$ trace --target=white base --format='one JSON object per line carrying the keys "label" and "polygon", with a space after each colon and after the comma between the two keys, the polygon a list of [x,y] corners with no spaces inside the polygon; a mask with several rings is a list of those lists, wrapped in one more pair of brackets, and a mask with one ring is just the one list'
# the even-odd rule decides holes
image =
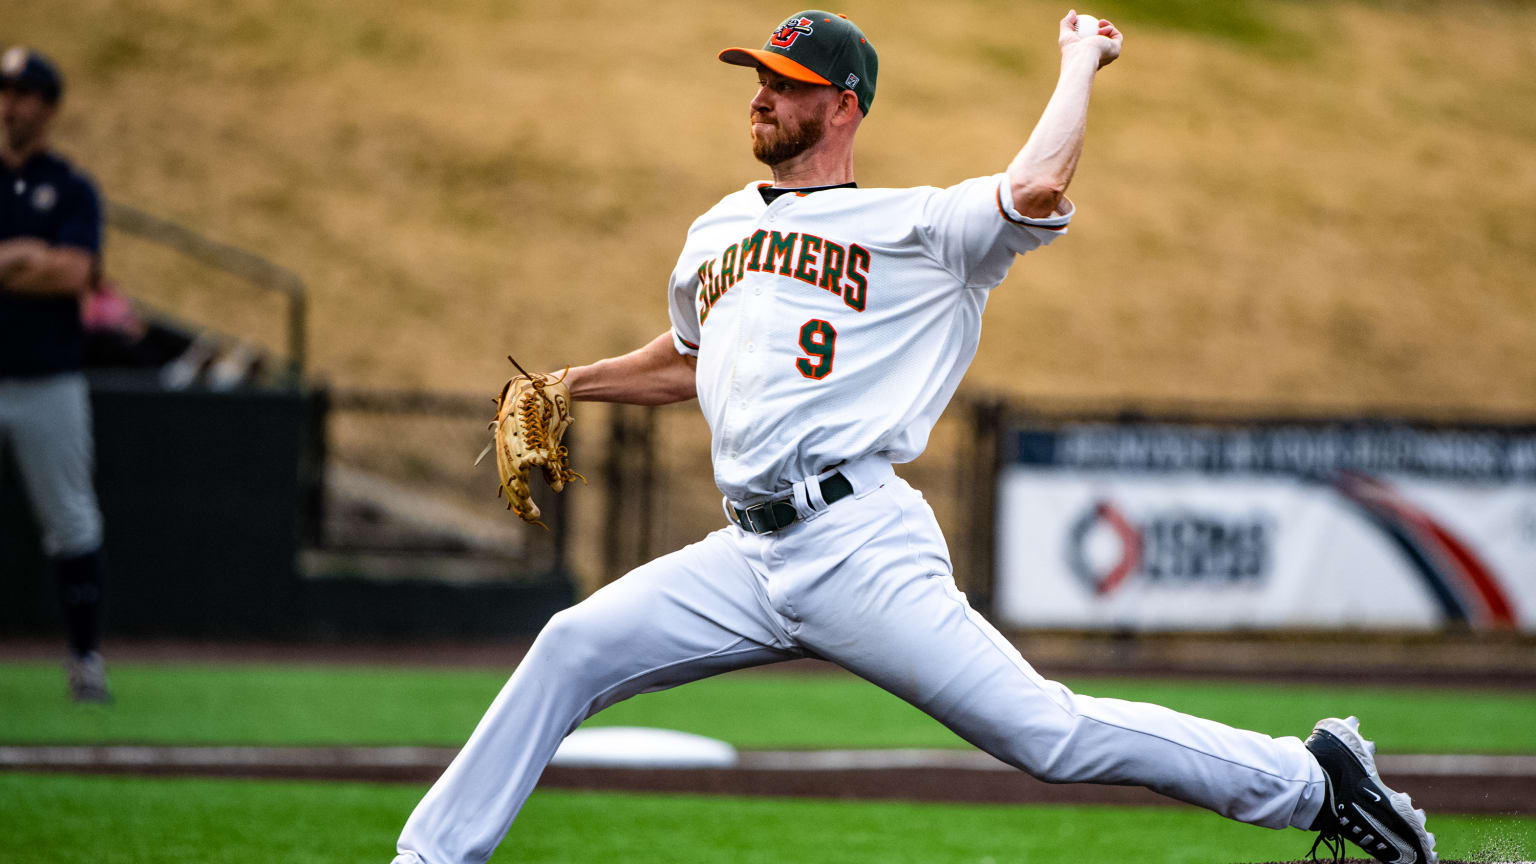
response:
{"label": "white base", "polygon": [[551,761],[550,765],[574,767],[677,768],[728,768],[737,765],[737,751],[727,743],[702,736],[670,730],[635,727],[598,727],[587,729],[579,729],[564,740]]}

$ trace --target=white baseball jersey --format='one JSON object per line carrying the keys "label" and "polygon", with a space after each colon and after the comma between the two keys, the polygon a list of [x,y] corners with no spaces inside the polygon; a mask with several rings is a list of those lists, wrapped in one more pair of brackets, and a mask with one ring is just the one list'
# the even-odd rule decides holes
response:
{"label": "white baseball jersey", "polygon": [[1002,280],[1014,256],[1051,240],[1071,217],[1010,221],[1000,176],[942,189],[881,190],[829,189],[764,204],[756,184],[727,197],[693,225],[671,286],[674,341],[679,351],[698,355],[698,394],[712,429],[717,483],[734,500],[766,496],[840,461],[852,493],[833,503],[810,501],[810,513],[779,531],[756,535],[729,524],[700,541],[645,564],[551,619],[455,759],[412,813],[400,835],[395,864],[484,864],[511,825],[562,740],[586,718],[623,699],[741,668],[812,655],[831,661],[901,697],[995,757],[1048,781],[1140,785],[1243,821],[1273,827],[1310,826],[1324,804],[1328,780],[1298,737],[1271,738],[1148,704],[1085,696],[1040,676],[955,587],[944,537],[922,495],[894,474],[889,462],[915,458],[975,352],[986,293]]}
{"label": "white baseball jersey", "polygon": [[716,484],[729,499],[746,503],[786,492],[787,484],[844,462],[875,454],[896,463],[909,462],[923,451],[932,429],[975,354],[988,292],[1002,281],[1015,257],[1064,235],[1072,207],[1048,219],[1024,219],[1013,210],[1005,174],[968,180],[948,188],[875,189],[837,188],[806,194],[785,194],[765,205],[758,182],[729,195],[693,223],[669,284],[672,331],[677,351],[698,357],[696,390],[711,431]]}

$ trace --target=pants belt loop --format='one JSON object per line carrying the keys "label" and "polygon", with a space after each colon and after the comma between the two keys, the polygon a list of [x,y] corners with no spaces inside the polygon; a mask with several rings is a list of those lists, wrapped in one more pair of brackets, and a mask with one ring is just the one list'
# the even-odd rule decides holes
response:
{"label": "pants belt loop", "polygon": [[[825,499],[821,484],[822,474],[808,476],[793,484],[791,499],[801,520],[809,519],[826,510],[830,505]],[[822,473],[829,477],[838,472],[835,468]]]}
{"label": "pants belt loop", "polygon": [[811,500],[810,485],[817,482],[813,476],[797,481],[792,484],[790,501],[794,506],[799,519],[804,520],[814,516],[817,510]]}
{"label": "pants belt loop", "polygon": [[824,510],[829,506],[824,497],[821,487],[821,479],[818,475],[806,478],[805,484],[806,496],[811,509],[818,512]]}

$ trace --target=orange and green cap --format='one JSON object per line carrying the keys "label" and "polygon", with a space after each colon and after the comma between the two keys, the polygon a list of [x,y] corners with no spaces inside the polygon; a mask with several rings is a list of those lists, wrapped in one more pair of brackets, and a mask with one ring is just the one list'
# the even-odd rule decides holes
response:
{"label": "orange and green cap", "polygon": [[807,10],[791,16],[772,33],[762,49],[730,48],[720,52],[719,59],[725,63],[756,68],[761,65],[789,78],[812,83],[829,85],[854,92],[862,111],[867,115],[874,97],[878,64],[877,54],[860,29],[843,15],[817,10]]}

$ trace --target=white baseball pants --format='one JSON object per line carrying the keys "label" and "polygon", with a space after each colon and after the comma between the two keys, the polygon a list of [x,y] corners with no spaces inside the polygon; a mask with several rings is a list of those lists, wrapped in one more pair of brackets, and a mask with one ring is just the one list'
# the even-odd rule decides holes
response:
{"label": "white baseball pants", "polygon": [[480,864],[491,856],[562,740],[590,715],[635,694],[660,690],[734,669],[812,655],[832,661],[908,701],[983,750],[1046,781],[1138,785],[1245,822],[1276,828],[1310,826],[1324,800],[1325,775],[1297,737],[1271,738],[1148,704],[1082,696],[1041,677],[955,588],[945,541],[925,500],[885,465],[864,463],[844,470],[856,493],[774,535],[750,535],[733,526],[631,572],[550,621],[453,762],[412,813],[399,838],[397,864]]}

